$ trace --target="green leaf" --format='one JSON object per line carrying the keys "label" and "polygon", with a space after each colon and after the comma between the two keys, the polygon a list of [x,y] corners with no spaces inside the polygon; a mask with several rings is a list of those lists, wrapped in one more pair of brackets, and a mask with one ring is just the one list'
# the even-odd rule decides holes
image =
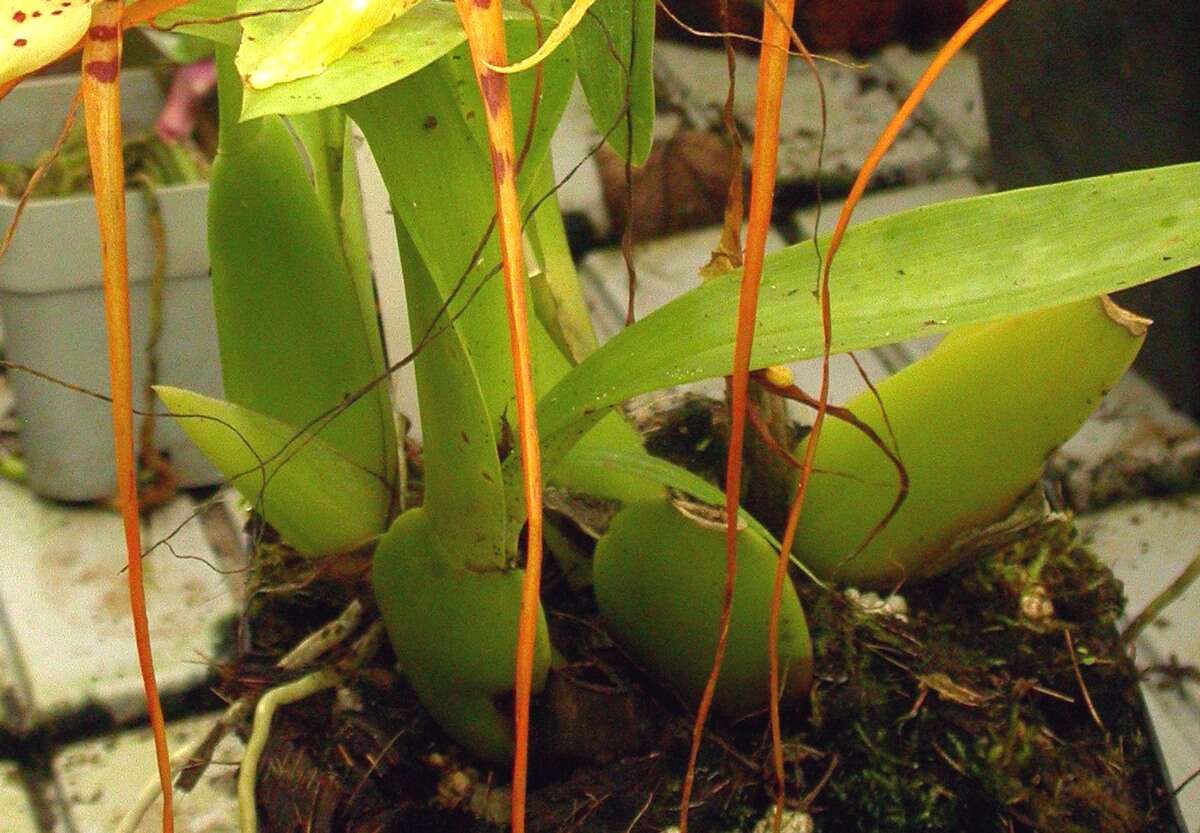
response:
{"label": "green leaf", "polygon": [[[154,20],[156,26],[162,28],[170,28],[175,31],[231,46],[237,46],[242,36],[241,27],[238,22],[228,19],[237,12],[237,0],[190,0],[192,1],[157,16]],[[192,23],[181,25],[187,21],[224,20],[219,23]]]}
{"label": "green leaf", "polygon": [[549,194],[548,198],[535,210],[525,230],[542,271],[531,278],[530,289],[537,316],[563,354],[576,364],[597,348],[598,342],[584,299],[573,257],[569,245],[561,211],[554,187],[556,180],[551,159],[547,158],[543,163],[534,187],[534,195]]}
{"label": "green leaf", "polygon": [[[1200,162],[1093,178],[928,206],[851,228],[833,267],[831,289],[834,352],[862,349],[1061,304],[1144,283],[1200,264]],[[621,332],[574,369],[540,403],[539,416],[548,466],[610,407],[640,393],[730,373],[739,273],[711,280]],[[753,368],[819,357],[822,343],[814,290],[818,264],[810,241],[767,256],[752,364]]]}
{"label": "green leaf", "polygon": [[[570,38],[577,52],[580,80],[597,129],[615,151],[623,157],[629,157],[630,135],[632,130],[632,160],[635,165],[644,164],[651,150],[654,123],[653,48],[655,29],[655,0],[598,0]],[[629,103],[628,118],[622,115],[627,99]],[[617,65],[617,55],[630,72]]]}
{"label": "green leaf", "polygon": [[[423,430],[424,484],[424,509],[442,537],[442,550],[453,555],[453,563],[477,569],[499,569],[507,563],[504,488],[495,434],[476,373],[457,329],[445,319],[436,319],[445,302],[428,266],[417,251],[403,223],[395,223],[405,282],[410,328],[420,349],[414,362]],[[420,344],[432,328],[440,334]]]}
{"label": "green leaf", "polygon": [[[219,153],[212,169],[209,202],[209,246],[225,396],[232,402],[288,424],[304,427],[340,407],[348,395],[355,394],[383,376],[382,349],[377,316],[363,314],[363,289],[348,268],[332,215],[321,203],[291,134],[277,115],[246,123],[223,118]],[[381,383],[323,425],[320,437],[363,468],[392,484],[397,470],[395,427],[388,385]],[[223,48],[219,66],[223,113],[236,112],[240,86],[227,48]]]}
{"label": "green leaf", "polygon": [[[286,114],[306,112],[346,103],[388,86],[421,70],[465,42],[465,34],[453,4],[427,0],[379,29],[319,75],[277,85],[264,90],[247,90],[242,117],[247,119],[271,113]],[[238,69],[244,76],[267,54],[279,46],[298,24],[312,0],[242,0],[237,7],[243,12],[271,11],[242,21],[245,33],[238,55]],[[530,22],[525,12],[506,11],[506,19]]]}
{"label": "green leaf", "polygon": [[293,115],[287,120],[307,155],[314,187],[319,201],[334,222],[335,229],[356,294],[366,331],[373,334],[369,345],[376,365],[381,371],[384,366],[383,341],[379,331],[379,320],[357,165],[349,121],[343,112],[335,108],[310,113]]}
{"label": "green leaf", "polygon": [[233,404],[176,388],[158,387],[156,392],[190,438],[227,479],[298,552],[311,557],[351,550],[380,535],[386,528],[392,497],[390,489],[375,475],[352,462],[328,444],[310,434],[300,434],[298,428]]}

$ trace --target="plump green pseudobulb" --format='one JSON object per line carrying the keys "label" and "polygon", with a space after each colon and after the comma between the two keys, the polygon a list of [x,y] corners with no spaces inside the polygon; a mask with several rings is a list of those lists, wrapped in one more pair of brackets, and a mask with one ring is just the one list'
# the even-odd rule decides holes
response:
{"label": "plump green pseudobulb", "polygon": [[[903,579],[930,576],[952,567],[955,559],[949,546],[960,536],[1002,519],[1036,483],[1051,452],[1073,435],[1132,362],[1143,342],[1148,322],[1122,310],[1106,298],[1095,298],[953,332],[930,355],[877,385],[910,480],[909,496],[899,512],[864,551],[854,554],[888,510],[896,494],[897,475],[889,461],[860,432],[840,421],[828,420],[816,456],[816,470],[799,524],[794,553],[821,576],[860,585],[890,586]],[[847,403],[849,409],[887,440],[890,433],[874,396],[868,391]]]}
{"label": "plump green pseudobulb", "polygon": [[[423,508],[404,513],[381,540],[374,557],[372,580],[376,599],[403,672],[428,712],[453,739],[484,759],[501,762],[511,757],[513,749],[513,728],[510,714],[497,707],[497,698],[510,697],[514,687],[515,653],[522,573],[518,570],[470,571],[461,555],[440,552],[439,539]],[[533,682],[535,693],[544,686],[550,663],[550,646],[544,618],[540,618],[536,643]]]}
{"label": "plump green pseudobulb", "polygon": [[[699,701],[711,669],[717,639],[725,573],[725,537],[719,526],[704,526],[687,517],[665,500],[631,505],[619,512],[595,549],[594,584],[599,609],[611,632],[631,655],[693,705]],[[738,563],[728,646],[714,700],[714,709],[728,718],[741,717],[766,707],[769,698],[768,621],[776,555],[771,546],[752,530],[741,530],[738,541]],[[784,681],[784,698],[807,693],[812,673],[811,645],[803,609],[789,581],[782,596],[779,653]]]}

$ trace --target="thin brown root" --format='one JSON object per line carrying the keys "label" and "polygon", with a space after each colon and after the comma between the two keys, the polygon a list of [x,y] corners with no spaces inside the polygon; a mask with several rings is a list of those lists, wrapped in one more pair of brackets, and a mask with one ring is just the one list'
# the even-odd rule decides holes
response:
{"label": "thin brown root", "polygon": [[1065,639],[1071,659],[1074,673],[1090,716],[1097,727],[1107,734],[1107,730],[1097,712],[1089,692],[1084,682],[1078,660],[1071,631],[1068,627],[1064,631]]}
{"label": "thin brown root", "polygon": [[[522,147],[518,155],[516,166],[517,173],[521,172],[532,146],[540,105],[544,80],[543,62],[538,62],[534,69],[534,86],[532,95],[529,121]],[[544,31],[542,18],[533,0],[521,0],[522,5],[530,14],[534,21],[537,47],[539,51],[544,42]]]}
{"label": "thin brown root", "polygon": [[314,0],[306,5],[295,7],[284,7],[247,11],[221,16],[178,20],[170,24],[159,25],[151,18],[147,25],[151,28],[161,32],[172,32],[181,27],[199,25],[209,25],[241,21],[266,15],[303,12],[313,9],[320,4],[323,0]]}

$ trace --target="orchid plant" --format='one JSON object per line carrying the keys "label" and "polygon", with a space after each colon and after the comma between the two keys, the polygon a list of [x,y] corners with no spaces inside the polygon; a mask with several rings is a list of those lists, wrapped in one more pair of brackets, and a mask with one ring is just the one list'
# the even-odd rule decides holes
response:
{"label": "orchid plant", "polygon": [[[486,0],[217,0],[4,0],[0,24],[0,90],[78,47],[104,264],[120,506],[125,526],[131,606],[164,799],[163,831],[171,831],[171,774],[141,584],[137,483],[134,457],[119,100],[122,32],[147,22],[212,40],[217,54],[222,124],[210,195],[210,250],[226,401],[163,387],[158,394],[198,444],[292,549],[314,559],[371,546],[375,595],[402,669],[417,695],[449,735],[484,759],[512,762],[512,829],[523,831],[531,698],[544,682],[553,656],[538,596],[543,546],[543,486],[613,500],[622,507],[597,544],[593,581],[602,616],[630,652],[698,707],[691,762],[681,796],[681,829],[686,829],[692,769],[709,709],[734,717],[769,708],[777,807],[784,806],[779,699],[804,693],[812,674],[808,628],[786,568],[795,559],[814,581],[882,585],[947,569],[955,540],[1005,515],[1036,480],[1047,453],[1071,434],[1138,352],[1147,323],[1096,297],[1200,263],[1200,165],[1137,172],[933,206],[848,230],[850,217],[883,155],[945,64],[1006,2],[986,1],[939,53],[862,166],[831,237],[764,256],[773,196],[781,96],[792,52],[817,67],[791,27],[791,0],[764,3],[746,244],[740,246],[741,195],[735,188],[721,250],[727,270],[599,347],[587,317],[555,196],[548,141],[578,80],[601,135],[634,166],[645,160],[652,141],[654,0],[525,0],[520,8]],[[729,377],[731,429],[725,491],[648,453],[615,408],[636,394],[721,375]],[[751,387],[813,405],[816,419],[801,448],[780,450],[798,472],[787,522],[778,538],[740,507],[744,434],[759,423],[749,404]],[[394,209],[415,353],[389,363],[381,343],[347,121],[361,128],[381,168]],[[829,403],[829,355],[948,330],[953,332],[930,357],[843,407]],[[424,501],[405,506],[387,376],[412,361],[423,415]],[[823,375],[815,398],[795,388],[782,364],[819,357]],[[667,489],[722,507],[715,529],[678,507]],[[990,447],[977,442],[982,422],[995,431]],[[496,705],[512,693],[511,715]]]}

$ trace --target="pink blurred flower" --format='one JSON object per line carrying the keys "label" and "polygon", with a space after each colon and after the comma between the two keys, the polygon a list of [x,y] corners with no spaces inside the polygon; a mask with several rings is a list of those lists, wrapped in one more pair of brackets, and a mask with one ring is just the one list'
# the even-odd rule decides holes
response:
{"label": "pink blurred flower", "polygon": [[155,125],[158,136],[165,142],[175,142],[189,137],[193,131],[200,103],[216,86],[217,79],[214,59],[208,58],[180,67],[175,74],[162,111]]}

